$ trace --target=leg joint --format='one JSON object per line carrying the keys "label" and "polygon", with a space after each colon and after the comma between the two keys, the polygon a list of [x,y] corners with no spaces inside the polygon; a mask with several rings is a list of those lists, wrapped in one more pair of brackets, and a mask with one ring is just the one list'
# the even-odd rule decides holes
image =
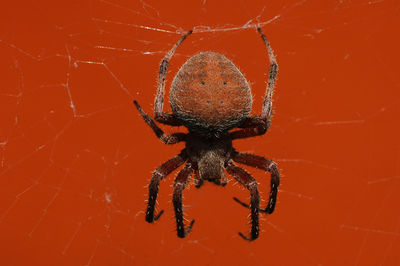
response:
{"label": "leg joint", "polygon": [[273,161],[271,161],[268,166],[267,169],[269,171],[276,169],[277,169],[277,166],[275,162]]}
{"label": "leg joint", "polygon": [[161,172],[160,169],[156,168],[158,169],[154,170],[152,178],[153,179],[161,180],[162,179],[165,177],[165,173]]}
{"label": "leg joint", "polygon": [[257,190],[257,186],[258,186],[257,182],[254,180],[250,182],[247,186],[247,188],[251,191]]}

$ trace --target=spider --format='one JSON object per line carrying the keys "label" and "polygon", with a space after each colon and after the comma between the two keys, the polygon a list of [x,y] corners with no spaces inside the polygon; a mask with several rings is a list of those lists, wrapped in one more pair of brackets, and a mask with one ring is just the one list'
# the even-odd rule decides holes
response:
{"label": "spider", "polygon": [[[160,123],[172,126],[185,126],[189,133],[174,133],[167,136],[149,115],[145,113],[135,99],[134,104],[144,120],[164,144],[175,144],[181,142],[186,142],[186,146],[179,154],[165,162],[154,171],[149,186],[148,204],[145,218],[147,222],[151,223],[159,219],[164,210],[155,215],[155,205],[160,181],[180,166],[186,162],[185,166],[178,174],[174,182],[173,199],[178,237],[183,238],[191,231],[194,221],[193,219],[185,230],[182,206],[182,192],[193,174],[195,187],[200,188],[205,180],[224,187],[228,181],[225,171],[250,191],[250,204],[246,204],[236,198],[233,199],[251,211],[251,230],[250,237],[238,232],[243,239],[251,241],[257,239],[259,235],[259,212],[270,214],[274,211],[280,179],[279,173],[276,163],[263,157],[236,151],[231,144],[233,140],[257,136],[265,134],[269,128],[272,114],[272,98],[278,67],[275,57],[268,41],[260,27],[256,28],[266,47],[270,63],[268,80],[265,97],[263,102],[261,115],[249,116],[251,110],[252,98],[250,87],[247,81],[235,65],[223,55],[213,52],[201,52],[188,59],[180,69],[173,80],[170,91],[170,102],[172,114],[163,111],[165,88],[165,81],[169,62],[176,50],[181,44],[194,30],[187,31],[166,55],[160,63],[157,92],[154,105],[154,119]],[[234,162],[258,168],[270,172],[271,178],[269,200],[265,210],[259,207],[260,199],[256,180],[247,172]]]}

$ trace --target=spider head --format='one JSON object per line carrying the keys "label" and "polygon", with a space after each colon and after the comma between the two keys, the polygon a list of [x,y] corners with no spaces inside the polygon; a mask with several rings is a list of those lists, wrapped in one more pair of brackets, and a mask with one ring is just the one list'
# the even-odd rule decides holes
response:
{"label": "spider head", "polygon": [[226,178],[225,173],[224,166],[224,162],[222,158],[216,152],[212,151],[209,151],[206,153],[199,159],[198,164],[199,174],[201,179],[210,181],[214,182],[218,182],[219,180],[224,179]]}
{"label": "spider head", "polygon": [[243,75],[235,65],[223,55],[213,52],[202,52],[191,57],[180,69],[172,82],[170,94],[170,102],[173,113],[189,130],[197,132],[204,135],[218,135],[223,132],[233,128],[237,126],[247,117],[251,110],[252,98],[250,87]]}

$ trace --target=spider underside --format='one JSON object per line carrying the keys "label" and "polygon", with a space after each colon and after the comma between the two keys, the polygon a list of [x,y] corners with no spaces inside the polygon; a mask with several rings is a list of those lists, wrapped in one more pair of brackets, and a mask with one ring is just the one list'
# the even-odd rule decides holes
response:
{"label": "spider underside", "polygon": [[[145,121],[164,144],[175,144],[181,142],[186,142],[186,146],[179,154],[165,162],[154,171],[149,187],[149,195],[145,221],[151,223],[155,221],[162,215],[162,211],[155,215],[155,206],[160,181],[180,166],[185,164],[174,181],[173,202],[176,220],[178,237],[184,238],[192,228],[194,220],[185,228],[182,206],[182,193],[192,175],[196,186],[199,189],[205,180],[224,187],[228,181],[224,170],[250,191],[250,204],[248,205],[235,198],[240,204],[250,209],[251,213],[251,232],[249,237],[239,233],[242,238],[251,241],[257,239],[259,235],[259,211],[270,214],[274,211],[280,179],[279,172],[275,162],[260,156],[238,152],[232,147],[232,140],[259,136],[265,134],[269,128],[272,114],[272,98],[278,67],[275,57],[268,41],[260,28],[256,28],[266,46],[270,63],[268,80],[265,97],[263,103],[261,115],[248,116],[251,108],[251,93],[247,82],[230,60],[219,54],[210,52],[204,52],[194,56],[185,63],[177,74],[171,87],[170,100],[173,114],[163,112],[163,106],[165,90],[165,82],[169,61],[178,47],[193,31],[186,32],[167,54],[161,62],[159,72],[158,87],[154,107],[154,119],[160,123],[172,126],[184,125],[189,129],[189,133],[175,133],[167,135],[161,130],[150,116],[146,114],[138,103],[134,101],[136,107]],[[266,208],[260,208],[260,199],[256,180],[243,169],[234,163],[244,164],[270,172],[271,178],[269,198]],[[228,100],[223,89],[231,91]]]}

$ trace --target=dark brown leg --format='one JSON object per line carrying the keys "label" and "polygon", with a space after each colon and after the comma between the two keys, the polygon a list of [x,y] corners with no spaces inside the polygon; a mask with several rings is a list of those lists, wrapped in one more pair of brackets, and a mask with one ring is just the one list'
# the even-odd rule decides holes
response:
{"label": "dark brown leg", "polygon": [[262,119],[258,116],[253,116],[255,117],[249,117],[241,124],[240,128],[244,128],[243,129],[230,132],[230,135],[232,140],[237,139],[248,138],[262,135],[266,133],[270,126],[270,121],[266,121]]}
{"label": "dark brown leg", "polygon": [[245,129],[235,131],[231,133],[232,140],[233,139],[247,138],[262,135],[266,133],[270,126],[272,114],[272,100],[274,89],[274,87],[278,71],[278,65],[274,54],[269,42],[264,34],[260,28],[257,29],[267,49],[268,54],[270,63],[268,81],[265,95],[262,107],[262,111],[260,116],[256,116],[250,117],[245,120],[240,127]]}
{"label": "dark brown leg", "polygon": [[[278,187],[280,183],[280,177],[278,169],[275,163],[271,160],[267,159],[263,157],[250,154],[242,153],[236,153],[233,157],[233,161],[240,163],[261,169],[267,171],[271,173],[271,180],[270,187],[269,200],[266,209],[260,209],[260,211],[270,214],[274,211],[275,208],[277,195],[278,191]],[[242,202],[236,198],[233,198],[238,202],[244,206],[249,207],[248,205]]]}
{"label": "dark brown leg", "polygon": [[155,120],[161,123],[173,126],[177,126],[182,125],[179,120],[178,120],[171,114],[163,112],[163,108],[165,91],[165,82],[168,68],[169,64],[169,61],[175,52],[175,51],[179,46],[186,38],[186,37],[192,33],[192,29],[180,38],[180,39],[166,55],[163,59],[160,64],[159,72],[158,85],[157,92],[154,105],[154,116]]}
{"label": "dark brown leg", "polygon": [[189,178],[193,171],[191,164],[187,163],[183,169],[181,170],[176,178],[174,183],[173,202],[175,212],[177,228],[177,233],[178,237],[183,238],[190,232],[192,227],[194,223],[194,220],[192,220],[188,228],[185,230],[184,226],[184,222],[182,206],[182,193],[188,182]]}
{"label": "dark brown leg", "polygon": [[230,162],[229,162],[226,168],[229,174],[230,174],[240,183],[247,188],[250,192],[250,199],[251,205],[250,203],[251,215],[251,235],[248,237],[244,236],[243,234],[239,232],[239,235],[246,240],[251,241],[257,239],[259,235],[259,194],[256,180],[249,174],[246,171]]}
{"label": "dark brown leg", "polygon": [[264,100],[262,108],[262,112],[260,117],[264,120],[268,122],[270,122],[270,121],[272,114],[272,98],[274,90],[274,87],[278,71],[278,64],[277,64],[275,56],[269,42],[264,34],[261,29],[258,26],[257,30],[260,34],[262,39],[264,42],[267,49],[268,54],[270,63],[268,81],[266,90],[266,94]]}
{"label": "dark brown leg", "polygon": [[186,137],[186,133],[174,133],[170,135],[166,135],[157,125],[149,115],[145,113],[141,107],[135,99],[134,103],[140,114],[143,118],[146,123],[150,126],[158,138],[165,144],[175,144],[179,142],[184,141]]}
{"label": "dark brown leg", "polygon": [[154,171],[151,181],[149,185],[149,196],[147,209],[146,214],[146,221],[151,223],[159,218],[163,214],[163,210],[158,214],[154,216],[155,205],[158,192],[158,189],[160,181],[186,161],[187,157],[185,150],[183,150],[180,154],[172,158],[163,164]]}

